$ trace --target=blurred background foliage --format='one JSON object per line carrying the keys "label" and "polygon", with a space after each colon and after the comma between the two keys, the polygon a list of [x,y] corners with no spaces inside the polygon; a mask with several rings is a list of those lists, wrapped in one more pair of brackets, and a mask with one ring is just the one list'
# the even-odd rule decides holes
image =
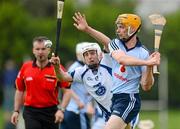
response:
{"label": "blurred background foliage", "polygon": [[[0,5],[0,70],[4,69],[3,68],[4,62],[8,59],[14,59],[19,67],[25,59],[32,57],[32,39],[36,36],[42,35],[46,36],[55,43],[56,27],[56,0],[1,0]],[[79,11],[85,14],[90,25],[99,30],[107,35],[111,38],[115,38],[114,27],[115,29],[114,23],[117,16],[121,13],[133,13],[138,2],[137,0],[92,0],[90,4],[84,5],[80,4],[74,0],[66,0],[64,8],[62,24],[60,42],[59,54],[64,65],[71,60],[75,60],[75,47],[76,43],[84,41],[90,41],[94,42],[96,41],[84,33],[77,31],[73,25],[73,21],[72,17],[75,11]],[[180,107],[180,98],[178,94],[180,90],[180,81],[179,76],[180,66],[179,68],[180,54],[177,53],[180,49],[178,44],[180,41],[180,28],[179,24],[180,18],[180,11],[176,11],[176,12],[172,14],[166,15],[167,20],[167,24],[164,30],[161,42],[161,48],[162,56],[166,56],[168,58],[169,94],[169,107]],[[153,36],[154,32],[145,28],[143,23],[139,36],[143,43],[151,50],[153,50]],[[157,99],[157,88],[156,86],[144,97]]]}

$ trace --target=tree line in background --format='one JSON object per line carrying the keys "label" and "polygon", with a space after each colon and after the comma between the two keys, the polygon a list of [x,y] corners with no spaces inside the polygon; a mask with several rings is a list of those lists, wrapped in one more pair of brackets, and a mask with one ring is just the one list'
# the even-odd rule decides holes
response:
{"label": "tree line in background", "polygon": [[[27,1],[19,0],[5,0],[0,2],[0,67],[0,71],[2,71],[4,63],[7,59],[14,59],[19,67],[26,57],[33,57],[32,52],[32,39],[36,36],[42,35],[46,36],[55,43],[56,27],[56,0],[25,0]],[[99,30],[107,35],[111,38],[115,38],[115,28],[114,23],[117,16],[121,13],[133,13],[137,3],[139,2],[132,0],[123,0],[120,2],[116,0],[113,2],[110,0],[92,0],[90,5],[83,6],[79,4],[73,0],[66,0],[64,8],[61,33],[60,42],[60,50],[59,54],[64,65],[69,61],[75,59],[75,45],[79,42],[85,41],[96,42],[96,41],[87,35],[75,29],[73,25],[73,21],[72,17],[75,11],[79,11],[85,14],[90,25]],[[180,14],[177,10],[177,12],[166,16],[167,20],[167,25],[165,26],[162,38],[160,51],[162,56],[166,56],[168,58],[169,94],[169,106],[174,107],[180,106],[180,99],[178,94],[180,82],[178,70],[179,72],[180,70],[178,63],[180,59],[180,54],[177,52],[180,51],[180,47],[178,46],[178,42],[180,42],[180,27],[178,23],[180,20]],[[153,45],[153,36],[151,31],[146,29],[142,26],[139,36],[143,43],[152,51]],[[155,86],[151,92],[147,93],[141,93],[146,99],[150,98],[157,99],[157,86]]]}

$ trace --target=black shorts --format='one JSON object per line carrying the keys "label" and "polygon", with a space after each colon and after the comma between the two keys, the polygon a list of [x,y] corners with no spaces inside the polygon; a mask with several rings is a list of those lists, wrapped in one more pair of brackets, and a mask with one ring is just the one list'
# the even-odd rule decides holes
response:
{"label": "black shorts", "polygon": [[138,93],[136,94],[130,94],[123,93],[119,94],[114,94],[112,98],[112,106],[111,108],[112,114],[120,117],[124,120],[124,122],[128,124],[130,122],[135,118],[136,118],[140,110],[141,105],[140,98],[139,94]]}
{"label": "black shorts", "polygon": [[55,123],[55,114],[57,110],[57,106],[55,106],[44,108],[37,108],[26,106],[25,105],[23,113],[23,117],[25,122],[25,128],[28,129],[59,129],[59,123]]}

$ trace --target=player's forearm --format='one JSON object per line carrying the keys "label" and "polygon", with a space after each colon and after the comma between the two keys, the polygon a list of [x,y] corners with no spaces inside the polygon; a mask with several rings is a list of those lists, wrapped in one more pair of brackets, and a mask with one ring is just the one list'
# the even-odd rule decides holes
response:
{"label": "player's forearm", "polygon": [[111,41],[109,37],[108,37],[104,34],[99,31],[98,31],[93,28],[89,26],[85,29],[85,32],[98,41],[98,42],[103,44],[106,48],[107,50],[108,46],[108,45],[110,42]]}
{"label": "player's forearm", "polygon": [[55,65],[57,66],[54,66],[55,71],[57,79],[61,81],[72,81],[72,79],[70,75],[66,72],[65,72],[58,67],[60,66]]}
{"label": "player's forearm", "polygon": [[121,59],[120,59],[119,63],[124,65],[131,66],[139,66],[146,65],[146,61],[144,60],[139,59],[127,56],[125,57]]}
{"label": "player's forearm", "polygon": [[15,93],[14,104],[14,111],[18,111],[18,113],[20,109],[23,104],[24,98],[23,100],[24,96],[24,92],[22,92],[18,90],[17,89]]}
{"label": "player's forearm", "polygon": [[127,55],[122,51],[121,50],[117,50],[112,52],[112,57],[118,62],[123,65],[132,66],[137,66],[148,65],[148,61],[146,60],[139,59],[135,57]]}
{"label": "player's forearm", "polygon": [[77,105],[80,103],[80,100],[77,94],[72,90],[71,94],[72,92],[72,97],[75,101]]}
{"label": "player's forearm", "polygon": [[152,70],[153,68],[153,66],[147,66],[146,72],[143,72],[141,80],[141,85],[143,90],[146,91],[150,90],[154,83],[154,79]]}
{"label": "player's forearm", "polygon": [[63,96],[61,104],[61,108],[62,107],[65,109],[67,106],[69,102],[72,95],[71,93],[71,89],[63,89]]}
{"label": "player's forearm", "polygon": [[115,54],[117,55],[112,54],[112,57],[118,62],[123,65],[132,66],[138,66],[147,65],[146,61],[147,62],[148,61],[140,59],[133,57],[123,54],[117,54],[119,55]]}

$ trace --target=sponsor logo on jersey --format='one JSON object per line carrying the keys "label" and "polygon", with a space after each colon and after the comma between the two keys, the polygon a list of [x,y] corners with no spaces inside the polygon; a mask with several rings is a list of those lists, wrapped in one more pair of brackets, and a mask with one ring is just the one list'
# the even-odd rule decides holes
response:
{"label": "sponsor logo on jersey", "polygon": [[128,79],[123,77],[123,76],[116,73],[114,73],[114,76],[119,79],[123,81],[126,81],[127,83]]}
{"label": "sponsor logo on jersey", "polygon": [[90,77],[87,77],[88,82],[89,81],[91,81],[94,80]]}
{"label": "sponsor logo on jersey", "polygon": [[32,77],[28,77],[27,76],[26,81],[32,81],[34,79]]}
{"label": "sponsor logo on jersey", "polygon": [[50,82],[54,82],[56,80],[47,78],[46,80]]}

